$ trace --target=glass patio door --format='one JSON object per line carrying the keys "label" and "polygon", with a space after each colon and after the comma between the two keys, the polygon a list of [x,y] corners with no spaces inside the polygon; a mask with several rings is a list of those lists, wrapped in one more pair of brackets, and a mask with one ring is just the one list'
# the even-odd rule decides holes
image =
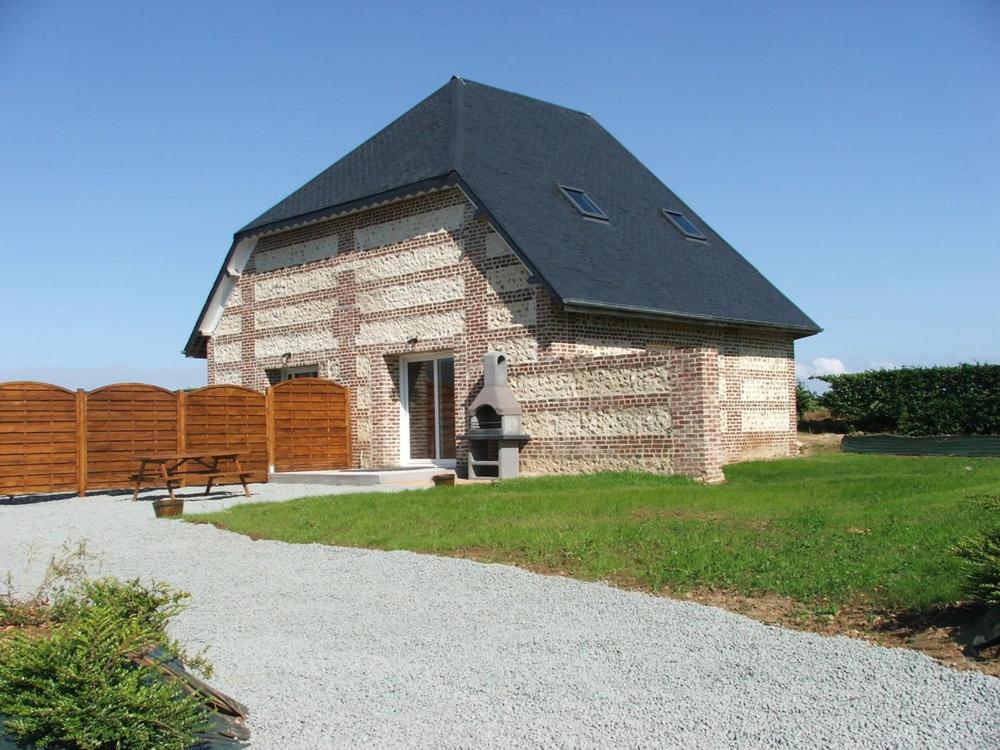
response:
{"label": "glass patio door", "polygon": [[401,463],[433,464],[453,467],[455,463],[455,437],[454,358],[449,355],[416,355],[402,358],[400,367],[401,415]]}

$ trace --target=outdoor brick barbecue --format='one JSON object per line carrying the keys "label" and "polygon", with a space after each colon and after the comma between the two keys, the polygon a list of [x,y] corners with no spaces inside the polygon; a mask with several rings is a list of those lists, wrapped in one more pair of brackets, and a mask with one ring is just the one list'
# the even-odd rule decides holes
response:
{"label": "outdoor brick barbecue", "polygon": [[483,388],[469,407],[470,429],[466,435],[459,436],[469,441],[468,471],[470,479],[489,478],[509,479],[518,477],[520,445],[530,437],[522,432],[521,419],[521,409],[507,381],[508,360],[505,353],[490,351],[483,358]]}

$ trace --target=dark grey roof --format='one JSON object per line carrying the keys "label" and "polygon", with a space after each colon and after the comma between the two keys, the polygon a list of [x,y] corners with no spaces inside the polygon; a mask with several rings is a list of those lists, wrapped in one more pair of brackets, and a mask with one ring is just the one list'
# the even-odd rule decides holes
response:
{"label": "dark grey roof", "polygon": [[[296,223],[371,197],[421,183],[458,182],[487,213],[524,262],[568,308],[642,314],[776,327],[807,336],[821,329],[774,286],[588,114],[458,78],[454,79],[353,151],[239,231],[236,238]],[[559,191],[559,185],[583,189],[610,218],[606,223],[583,219]],[[688,240],[662,216],[661,209],[680,210],[706,235],[707,242]]]}
{"label": "dark grey roof", "polygon": [[262,227],[390,191],[396,188],[446,175],[452,171],[451,145],[454,128],[453,118],[454,114],[452,86],[446,85],[427,98],[240,230],[241,235]]}

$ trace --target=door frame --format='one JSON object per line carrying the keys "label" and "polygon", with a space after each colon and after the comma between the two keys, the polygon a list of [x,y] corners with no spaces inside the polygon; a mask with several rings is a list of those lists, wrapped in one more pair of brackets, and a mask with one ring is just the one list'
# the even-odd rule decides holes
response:
{"label": "door frame", "polygon": [[437,351],[433,352],[408,353],[399,357],[400,454],[400,465],[424,466],[431,465],[443,468],[456,468],[456,459],[413,459],[410,455],[410,426],[408,396],[408,364],[412,362],[425,361],[432,361],[434,390],[433,398],[434,408],[435,456],[442,453],[441,423],[438,361],[445,359],[455,359],[453,351]]}

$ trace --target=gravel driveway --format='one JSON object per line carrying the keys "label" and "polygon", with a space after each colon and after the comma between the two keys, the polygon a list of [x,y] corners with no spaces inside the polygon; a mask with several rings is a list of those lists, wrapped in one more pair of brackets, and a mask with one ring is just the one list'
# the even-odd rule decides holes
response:
{"label": "gravel driveway", "polygon": [[[192,647],[207,646],[217,669],[213,683],[250,706],[254,748],[290,749],[359,746],[454,747],[743,747],[1000,748],[1000,680],[975,673],[955,673],[916,653],[770,627],[714,608],[459,559],[251,540],[206,526],[154,520],[148,503],[132,503],[125,494],[0,507],[0,574],[9,569],[20,588],[36,584],[48,556],[65,541],[85,539],[99,556],[91,572],[166,580],[193,593],[193,606],[176,621],[173,633]],[[258,501],[327,493],[331,489],[259,484]],[[243,498],[199,501],[199,509],[217,509]]]}

